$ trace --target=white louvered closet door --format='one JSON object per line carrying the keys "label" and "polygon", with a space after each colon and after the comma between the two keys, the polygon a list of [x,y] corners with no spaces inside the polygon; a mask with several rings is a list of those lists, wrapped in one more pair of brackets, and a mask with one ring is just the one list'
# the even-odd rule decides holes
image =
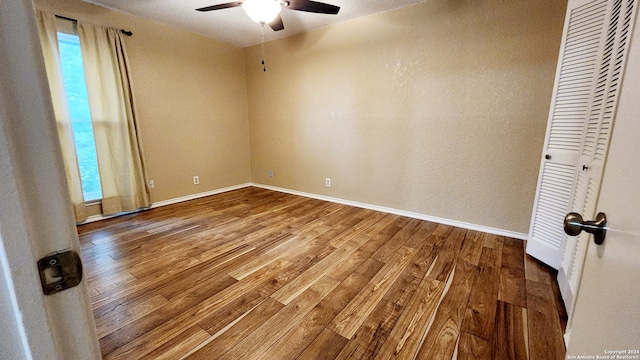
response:
{"label": "white louvered closet door", "polygon": [[[571,211],[582,214],[586,220],[595,219],[597,201],[618,100],[627,52],[630,41],[629,37],[632,30],[632,24],[635,17],[635,0],[610,0],[611,5],[602,58],[595,87],[595,91],[589,111],[579,162],[578,172],[575,193]],[[566,308],[569,312],[573,307],[575,296],[578,290],[587,249],[591,236],[583,232],[579,237],[569,237],[565,243],[558,279]]]}
{"label": "white louvered closet door", "polygon": [[607,0],[569,2],[557,70],[556,81],[549,117],[545,145],[527,248],[528,253],[555,268],[559,268],[566,236],[563,230],[563,218],[570,209],[575,185],[575,179],[589,106],[592,99],[602,51],[607,4]]}
{"label": "white louvered closet door", "polygon": [[526,252],[559,270],[558,280],[565,305],[570,313],[579,284],[584,258],[590,237],[583,232],[579,237],[567,237],[563,230],[563,218],[569,212],[579,212],[587,221],[595,218],[595,210],[619,93],[632,23],[635,17],[635,0],[576,0],[569,3],[548,127],[546,140],[534,210]]}

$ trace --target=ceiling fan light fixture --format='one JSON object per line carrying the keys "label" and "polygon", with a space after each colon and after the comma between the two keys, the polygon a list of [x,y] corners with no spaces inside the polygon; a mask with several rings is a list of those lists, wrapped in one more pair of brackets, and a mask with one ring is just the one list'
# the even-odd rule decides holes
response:
{"label": "ceiling fan light fixture", "polygon": [[255,22],[261,24],[266,24],[270,23],[277,18],[281,10],[281,6],[278,1],[270,0],[246,0],[242,3],[242,7],[249,17]]}

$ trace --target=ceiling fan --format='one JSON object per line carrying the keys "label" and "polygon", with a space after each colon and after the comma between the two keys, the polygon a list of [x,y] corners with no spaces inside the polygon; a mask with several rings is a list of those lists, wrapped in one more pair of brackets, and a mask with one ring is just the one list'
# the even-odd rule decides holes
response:
{"label": "ceiling fan", "polygon": [[275,31],[279,31],[284,29],[284,25],[279,14],[282,8],[307,12],[327,14],[336,14],[341,10],[339,6],[308,0],[244,0],[209,6],[196,9],[198,11],[204,12],[241,6],[252,20],[259,24],[263,25],[267,24]]}

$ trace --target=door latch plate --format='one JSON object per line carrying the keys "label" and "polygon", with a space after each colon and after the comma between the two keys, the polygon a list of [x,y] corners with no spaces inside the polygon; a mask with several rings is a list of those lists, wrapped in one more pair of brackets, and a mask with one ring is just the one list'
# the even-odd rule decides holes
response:
{"label": "door latch plate", "polygon": [[38,261],[38,268],[42,287],[45,295],[51,295],[75,286],[81,282],[83,270],[81,260],[77,252],[73,251],[67,251],[44,257]]}

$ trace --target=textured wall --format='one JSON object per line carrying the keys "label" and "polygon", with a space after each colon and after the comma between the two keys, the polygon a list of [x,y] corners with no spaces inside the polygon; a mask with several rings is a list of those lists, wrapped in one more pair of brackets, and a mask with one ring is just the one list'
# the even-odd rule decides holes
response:
{"label": "textured wall", "polygon": [[[133,83],[149,177],[154,180],[156,187],[150,191],[154,202],[239,184],[250,181],[249,145],[244,50],[200,35],[102,8],[76,0],[36,0],[36,6],[41,9],[96,24],[127,29],[135,34],[126,41],[132,72]],[[192,175],[200,175],[200,185],[192,185]]]}
{"label": "textured wall", "polygon": [[[372,16],[266,44],[268,73],[261,72],[259,46],[244,50],[167,26],[110,11],[75,0],[37,0],[37,7],[100,24],[131,29],[135,35],[127,40],[150,178],[157,182],[152,194],[153,202],[251,181],[297,190],[336,197],[519,232],[527,232],[531,212],[566,1],[436,0]],[[200,186],[191,185],[192,174],[201,176]],[[324,188],[324,177],[332,177],[332,188]]]}
{"label": "textured wall", "polygon": [[[432,0],[424,3],[360,19],[266,44],[267,73],[262,73],[260,46],[247,48],[246,57],[251,145],[252,181],[260,183],[388,207],[518,232],[527,232],[529,224],[566,5],[566,1]],[[332,177],[332,188],[324,187],[324,177]]]}

